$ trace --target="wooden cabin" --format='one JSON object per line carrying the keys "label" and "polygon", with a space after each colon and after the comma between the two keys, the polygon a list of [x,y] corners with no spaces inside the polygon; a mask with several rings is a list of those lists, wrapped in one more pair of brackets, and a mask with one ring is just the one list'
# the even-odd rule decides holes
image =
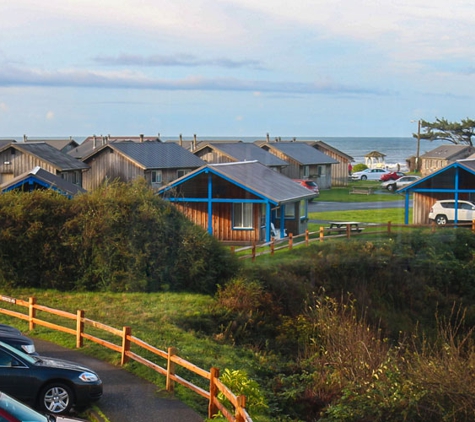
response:
{"label": "wooden cabin", "polygon": [[16,177],[28,172],[32,170],[36,167],[40,167],[46,171],[59,177],[75,185],[82,186],[83,180],[83,172],[87,170],[88,166],[80,161],[46,143],[42,142],[28,143],[14,142],[0,147],[0,185],[10,182]]}
{"label": "wooden cabin", "polygon": [[82,159],[88,165],[89,169],[84,175],[83,187],[88,190],[92,190],[98,187],[106,180],[119,180],[125,182],[131,181],[142,176],[152,188],[156,189],[202,166],[204,162],[189,151],[173,143],[149,142],[138,143],[130,142],[113,142],[105,144]]}
{"label": "wooden cabin", "polygon": [[405,224],[409,224],[409,200],[411,193],[413,196],[413,224],[429,224],[428,215],[433,204],[439,200],[449,199],[475,201],[475,160],[459,160],[435,172],[430,174],[414,183],[398,190],[398,192],[405,195]]}
{"label": "wooden cabin", "polygon": [[308,214],[308,201],[316,197],[314,193],[281,174],[256,161],[252,161],[223,164],[208,164],[161,188],[158,193],[163,199],[173,202],[190,220],[206,229],[208,233],[221,241],[237,244],[250,244],[254,242],[269,242],[272,236],[282,238],[291,233],[295,235],[304,233],[307,228]]}
{"label": "wooden cabin", "polygon": [[252,143],[235,142],[233,143],[210,143],[201,143],[193,153],[207,163],[212,164],[249,161],[257,161],[281,173],[284,167],[288,166],[288,163],[274,155]]}
{"label": "wooden cabin", "polygon": [[331,181],[332,187],[337,187],[348,186],[350,181],[348,167],[353,161],[354,163],[354,158],[343,152],[320,140],[315,141],[307,141],[308,144],[319,151],[336,160],[338,164],[333,164],[331,167]]}
{"label": "wooden cabin", "polygon": [[320,189],[330,189],[332,184],[332,166],[338,164],[338,161],[303,142],[271,142],[257,141],[256,144],[265,150],[275,155],[290,164],[282,169],[282,174],[292,179],[310,179],[315,181],[318,185]]}
{"label": "wooden cabin", "polygon": [[456,161],[468,158],[472,154],[475,152],[475,148],[467,145],[463,145],[445,144],[447,145],[442,145],[420,156],[421,163],[420,170],[422,176],[424,177],[439,170]]}
{"label": "wooden cabin", "polygon": [[36,190],[40,190],[51,189],[69,198],[86,192],[83,188],[49,172],[48,172],[40,167],[35,167],[34,169],[16,177],[7,183],[0,185],[1,192],[4,193],[13,190],[18,190],[24,192],[30,192]]}

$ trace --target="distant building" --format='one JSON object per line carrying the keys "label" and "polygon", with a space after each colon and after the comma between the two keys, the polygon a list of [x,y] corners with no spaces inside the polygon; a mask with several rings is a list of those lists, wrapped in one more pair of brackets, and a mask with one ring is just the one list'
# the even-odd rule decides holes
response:
{"label": "distant building", "polygon": [[456,161],[467,158],[475,152],[475,147],[465,145],[445,144],[447,145],[442,145],[420,156],[421,164],[421,175],[424,177],[439,170]]}

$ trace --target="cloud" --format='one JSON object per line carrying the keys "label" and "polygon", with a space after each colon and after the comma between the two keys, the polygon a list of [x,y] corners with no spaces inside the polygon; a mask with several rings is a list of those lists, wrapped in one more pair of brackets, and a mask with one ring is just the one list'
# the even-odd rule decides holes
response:
{"label": "cloud", "polygon": [[83,71],[75,70],[44,71],[40,70],[29,70],[6,66],[0,69],[0,86],[10,87],[15,86],[75,87],[131,89],[204,91],[239,91],[257,93],[281,93],[307,95],[316,94],[336,95],[340,94],[351,95],[385,95],[389,94],[375,89],[335,83],[327,80],[320,82],[269,81],[259,80],[250,80],[234,78],[207,78],[199,76],[192,76],[179,79],[162,79],[149,77],[137,72],[126,71],[116,72]]}
{"label": "cloud", "polygon": [[167,66],[190,67],[210,66],[235,69],[244,67],[254,69],[263,69],[262,64],[256,60],[235,60],[227,58],[205,59],[199,59],[195,56],[190,54],[158,55],[145,56],[129,54],[121,54],[117,56],[98,56],[94,58],[95,62],[103,65],[112,66],[145,66],[154,67]]}
{"label": "cloud", "polygon": [[8,105],[7,107],[6,103],[2,102],[0,104],[0,112],[7,112],[8,110]]}
{"label": "cloud", "polygon": [[52,111],[48,111],[46,114],[46,119],[49,120],[53,120],[55,116],[54,112]]}

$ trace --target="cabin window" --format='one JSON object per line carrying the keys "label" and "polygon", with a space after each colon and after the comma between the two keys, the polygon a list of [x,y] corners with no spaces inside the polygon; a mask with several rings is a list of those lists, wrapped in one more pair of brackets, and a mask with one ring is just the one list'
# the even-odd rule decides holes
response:
{"label": "cabin window", "polygon": [[284,217],[288,219],[294,219],[295,217],[295,203],[292,203],[284,205],[277,209],[276,213],[276,217],[279,218],[280,218],[280,210],[283,209],[284,209]]}
{"label": "cabin window", "polygon": [[303,178],[308,178],[309,176],[309,167],[310,166],[306,165],[304,166],[303,167]]}
{"label": "cabin window", "polygon": [[179,178],[191,172],[191,170],[189,169],[180,169],[178,170],[177,171],[177,178]]}
{"label": "cabin window", "polygon": [[300,203],[300,207],[299,205],[300,211],[300,219],[302,220],[306,218],[307,216],[307,211],[306,202],[305,200],[301,200]]}
{"label": "cabin window", "polygon": [[162,182],[162,171],[160,170],[156,170],[151,172],[151,180],[152,184],[161,184]]}
{"label": "cabin window", "polygon": [[233,228],[238,229],[252,229],[253,227],[252,221],[253,209],[253,203],[237,203],[233,205]]}

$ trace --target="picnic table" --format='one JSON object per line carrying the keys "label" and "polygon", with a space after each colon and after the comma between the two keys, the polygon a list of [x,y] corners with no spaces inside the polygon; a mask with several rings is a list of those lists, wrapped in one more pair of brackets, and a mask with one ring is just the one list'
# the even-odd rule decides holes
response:
{"label": "picnic table", "polygon": [[343,221],[339,222],[329,222],[330,226],[326,229],[329,234],[334,233],[344,233],[348,231],[354,232],[358,232],[358,233],[364,230],[364,228],[360,227],[361,222],[351,221]]}

